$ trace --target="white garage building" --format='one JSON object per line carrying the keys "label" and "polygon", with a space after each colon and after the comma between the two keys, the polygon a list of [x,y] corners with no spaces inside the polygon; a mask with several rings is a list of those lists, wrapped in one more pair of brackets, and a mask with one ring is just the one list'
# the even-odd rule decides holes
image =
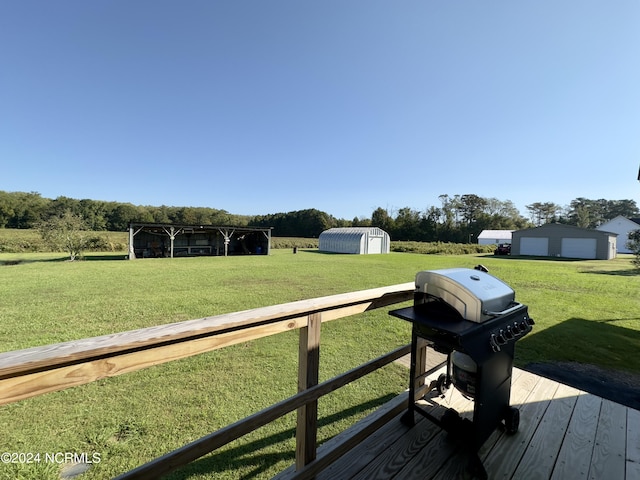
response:
{"label": "white garage building", "polygon": [[611,259],[616,257],[616,233],[596,230],[579,228],[574,226],[559,224],[547,224],[539,227],[515,231],[512,235],[512,242],[511,255],[547,256],[571,258],[592,259]]}
{"label": "white garage building", "polygon": [[319,250],[326,252],[356,254],[372,254],[389,253],[390,249],[390,239],[388,233],[377,227],[348,227],[346,228],[333,228],[323,231],[319,237]]}
{"label": "white garage building", "polygon": [[633,253],[627,246],[629,239],[628,235],[633,231],[640,230],[640,218],[627,218],[623,216],[618,216],[604,223],[596,228],[599,230],[616,233],[618,234],[617,241],[617,253]]}

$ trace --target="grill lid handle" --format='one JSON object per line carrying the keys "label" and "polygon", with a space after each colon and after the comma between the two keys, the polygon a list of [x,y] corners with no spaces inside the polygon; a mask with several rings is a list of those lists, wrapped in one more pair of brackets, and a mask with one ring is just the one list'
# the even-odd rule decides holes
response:
{"label": "grill lid handle", "polygon": [[502,311],[497,311],[499,312],[493,311],[485,310],[484,309],[483,314],[490,316],[497,316],[506,315],[511,313],[519,309],[522,305],[522,304],[516,302],[515,304]]}

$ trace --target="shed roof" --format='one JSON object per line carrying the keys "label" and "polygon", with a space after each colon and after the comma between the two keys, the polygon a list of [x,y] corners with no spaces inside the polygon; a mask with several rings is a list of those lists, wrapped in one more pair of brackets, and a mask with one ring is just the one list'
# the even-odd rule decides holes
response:
{"label": "shed roof", "polygon": [[596,228],[600,231],[603,227],[605,228],[609,225],[613,225],[619,222],[623,222],[628,224],[631,228],[635,228],[636,225],[640,225],[640,218],[630,218],[620,215],[601,224],[601,225]]}
{"label": "shed roof", "polygon": [[357,234],[366,234],[383,235],[387,233],[378,227],[335,227],[325,230],[320,234],[350,234],[348,235]]}
{"label": "shed roof", "polygon": [[483,230],[478,236],[478,238],[489,238],[494,239],[501,238],[510,239],[514,230]]}

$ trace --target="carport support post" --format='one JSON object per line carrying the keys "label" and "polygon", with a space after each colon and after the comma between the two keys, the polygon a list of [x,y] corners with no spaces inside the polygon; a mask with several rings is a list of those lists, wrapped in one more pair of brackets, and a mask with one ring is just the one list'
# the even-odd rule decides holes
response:
{"label": "carport support post", "polygon": [[135,259],[134,238],[133,225],[130,224],[129,229],[129,246],[128,251],[129,249],[129,254],[128,259],[130,260]]}
{"label": "carport support post", "polygon": [[[321,313],[315,313],[308,316],[308,326],[300,329],[299,352],[298,391],[301,392],[318,384],[319,376],[320,337]],[[296,471],[301,469],[316,458],[318,403],[317,399],[309,402],[297,410],[296,445]]]}
{"label": "carport support post", "polygon": [[270,227],[268,231],[264,231],[262,232],[265,237],[267,240],[267,255],[270,255],[271,245],[271,229],[274,227]]}
{"label": "carport support post", "polygon": [[171,226],[168,232],[167,229],[163,227],[164,230],[170,238],[170,258],[174,258],[174,242],[175,236],[181,232],[182,230],[181,228],[176,231],[175,227]]}
{"label": "carport support post", "polygon": [[222,233],[224,240],[224,257],[228,256],[228,247],[230,243],[232,237],[235,231],[236,230],[232,230],[230,234],[229,231],[225,229],[226,230],[218,230]]}
{"label": "carport support post", "polygon": [[134,243],[134,239],[135,235],[142,231],[144,227],[143,226],[139,227],[134,233],[134,224],[130,224],[129,227],[129,260],[132,260],[136,258],[135,253]]}

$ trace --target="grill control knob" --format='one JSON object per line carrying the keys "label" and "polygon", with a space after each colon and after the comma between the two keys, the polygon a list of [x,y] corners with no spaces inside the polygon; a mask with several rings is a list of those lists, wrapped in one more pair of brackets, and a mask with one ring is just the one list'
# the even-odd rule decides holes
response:
{"label": "grill control knob", "polygon": [[497,342],[499,345],[503,345],[508,342],[507,341],[504,330],[501,329],[496,337]]}
{"label": "grill control knob", "polygon": [[492,349],[494,352],[498,352],[501,350],[496,337],[495,333],[492,333],[490,339],[490,345]]}
{"label": "grill control knob", "polygon": [[507,326],[505,335],[508,340],[510,340],[514,338],[513,332],[511,326]]}
{"label": "grill control knob", "polygon": [[518,335],[522,332],[521,331],[519,324],[516,322],[514,322],[512,329],[512,330],[515,335]]}

